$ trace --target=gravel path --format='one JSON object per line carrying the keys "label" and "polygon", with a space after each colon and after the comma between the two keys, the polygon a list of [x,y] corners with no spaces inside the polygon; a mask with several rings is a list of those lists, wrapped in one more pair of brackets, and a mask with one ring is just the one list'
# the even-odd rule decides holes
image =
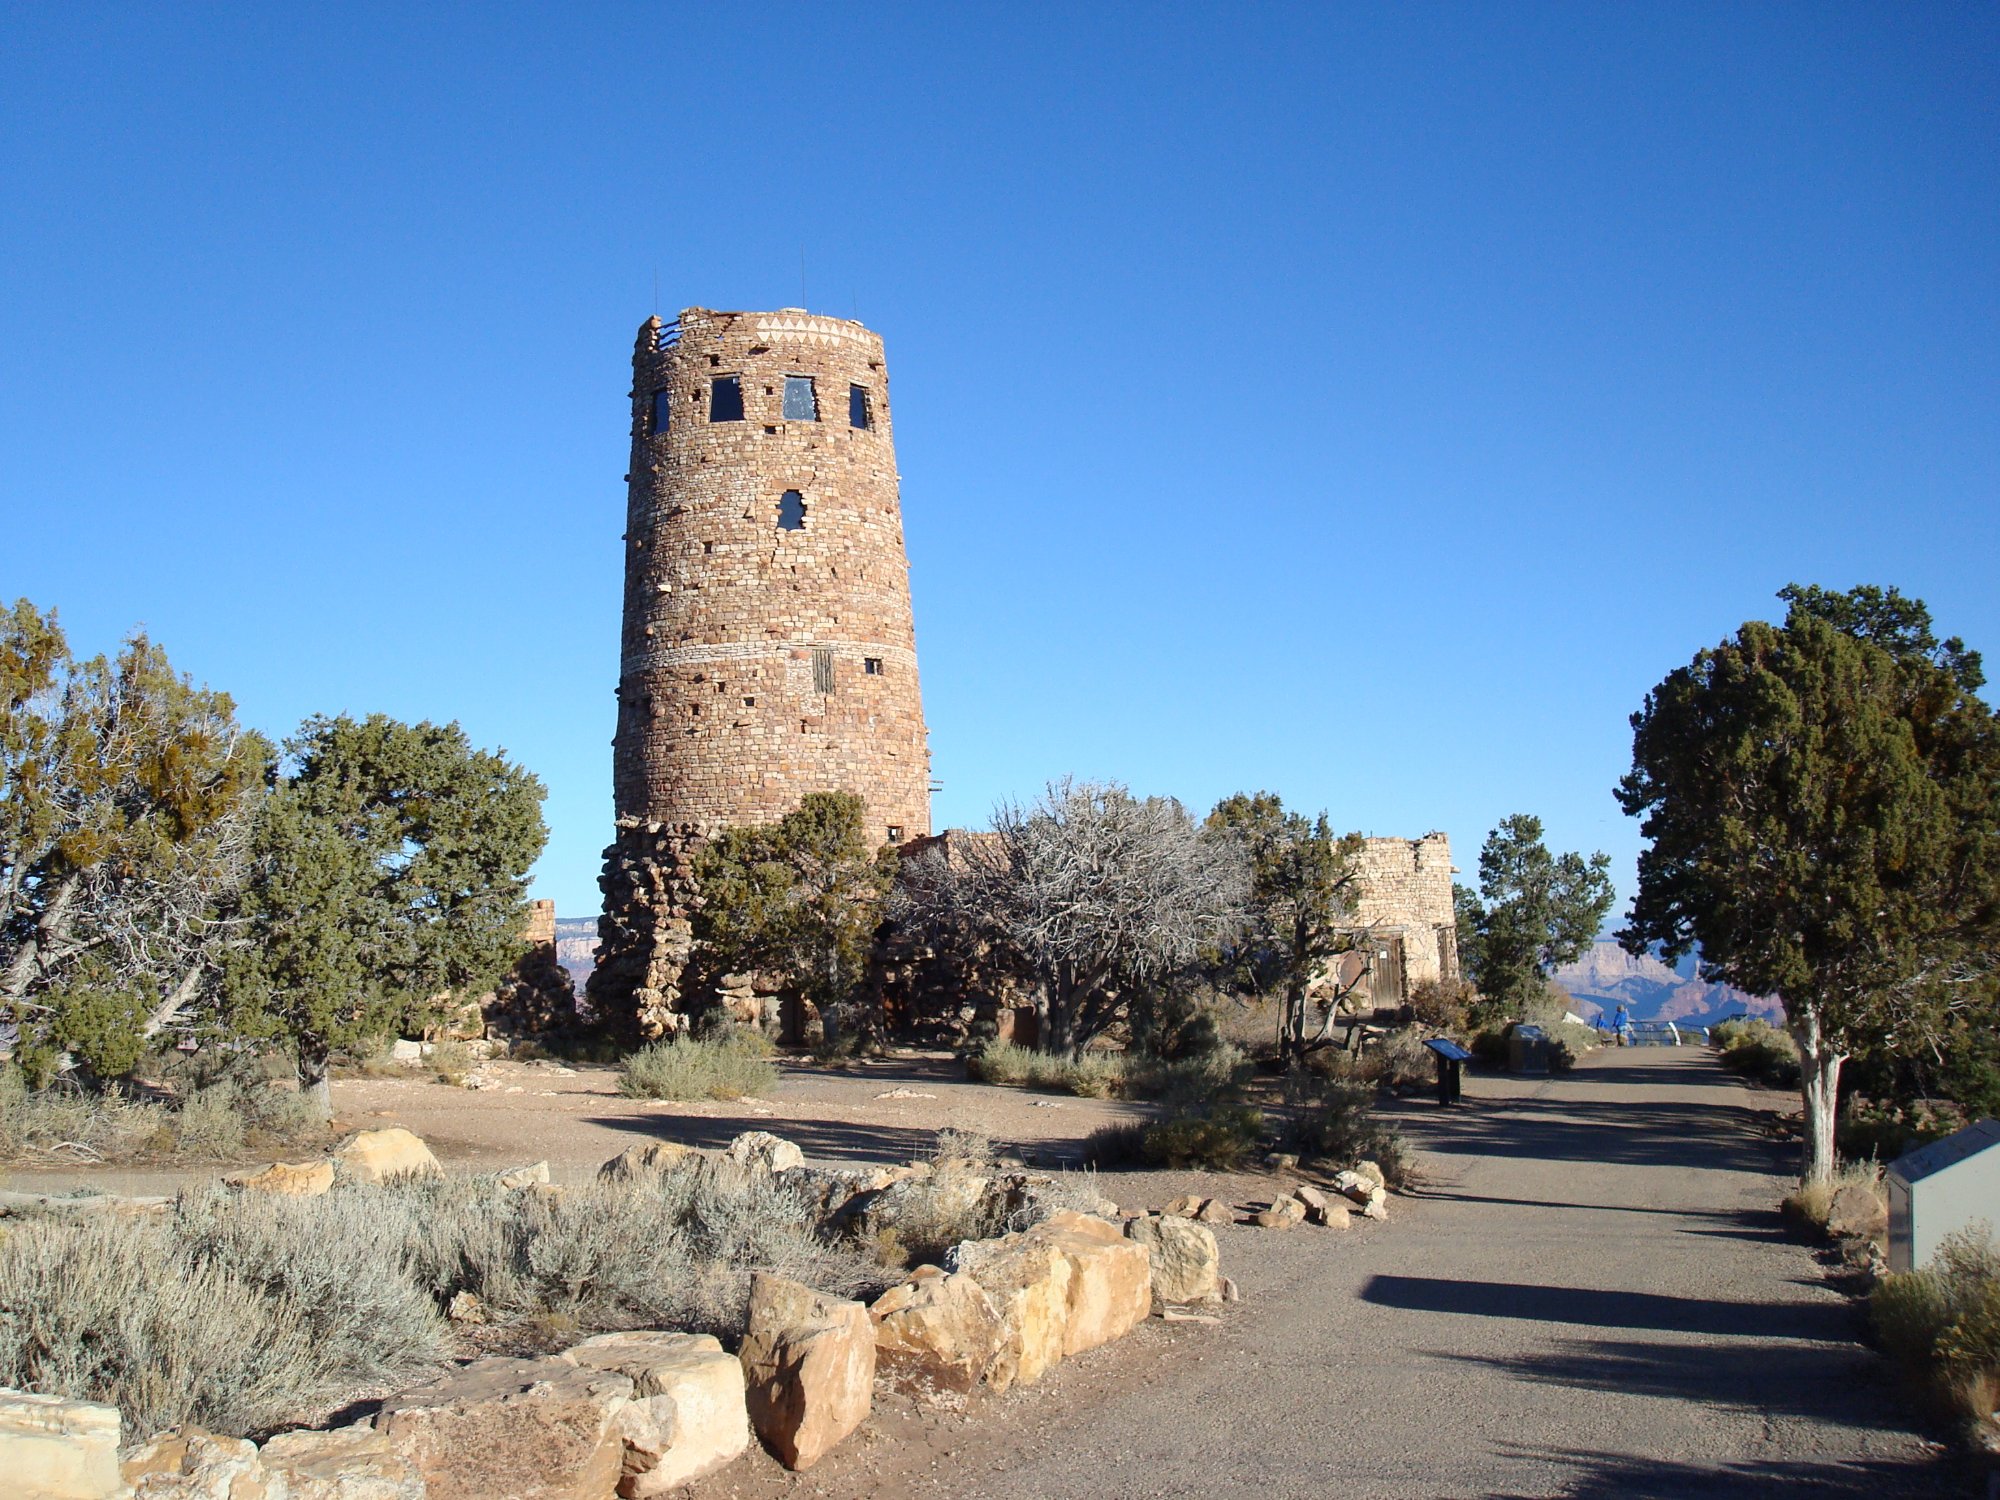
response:
{"label": "gravel path", "polygon": [[[785,1476],[761,1456],[696,1488],[700,1500],[758,1496],[1145,1497],[1431,1497],[1864,1495],[1872,1497],[1984,1495],[1985,1483],[1913,1430],[1909,1408],[1878,1359],[1859,1342],[1855,1307],[1822,1284],[1812,1253],[1788,1239],[1775,1213],[1783,1160],[1759,1128],[1760,1107],[1777,1102],[1726,1077],[1700,1051],[1598,1053],[1573,1075],[1544,1081],[1475,1078],[1458,1112],[1413,1105],[1404,1112],[1428,1181],[1420,1196],[1393,1200],[1393,1221],[1349,1231],[1222,1229],[1224,1261],[1246,1295],[1218,1327],[1150,1323],[1130,1339],[1061,1367],[1043,1384],[948,1415],[893,1406],[806,1476]],[[1109,1177],[1105,1186],[1124,1201],[1159,1201],[1157,1183],[1141,1196]]]}

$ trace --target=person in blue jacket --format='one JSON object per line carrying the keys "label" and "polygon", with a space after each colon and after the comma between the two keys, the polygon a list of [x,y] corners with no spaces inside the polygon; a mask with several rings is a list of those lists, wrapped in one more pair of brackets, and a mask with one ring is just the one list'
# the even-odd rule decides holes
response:
{"label": "person in blue jacket", "polygon": [[1625,1005],[1621,1003],[1614,1013],[1613,1028],[1618,1037],[1620,1046],[1630,1046],[1631,1023],[1629,1014]]}

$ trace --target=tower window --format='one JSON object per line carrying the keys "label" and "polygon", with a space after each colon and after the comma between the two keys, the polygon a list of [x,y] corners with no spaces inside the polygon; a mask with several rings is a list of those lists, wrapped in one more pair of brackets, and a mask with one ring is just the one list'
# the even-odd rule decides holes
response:
{"label": "tower window", "polygon": [[889,843],[899,845],[903,842],[904,829],[899,825],[889,825],[887,829],[887,838]]}
{"label": "tower window", "polygon": [[649,436],[659,436],[665,434],[669,427],[671,398],[669,390],[662,388],[652,391],[651,398],[649,425]]}
{"label": "tower window", "polygon": [[778,501],[777,527],[782,530],[795,531],[804,529],[806,508],[802,493],[796,490],[785,490]]}
{"label": "tower window", "polygon": [[818,412],[813,378],[808,376],[787,375],[784,380],[784,388],[782,413],[785,420],[818,421]]}
{"label": "tower window", "polygon": [[864,671],[866,675],[883,675],[884,668],[883,659],[869,657],[864,659]]}
{"label": "tower window", "polygon": [[715,376],[710,386],[710,422],[740,421],[744,419],[744,405],[740,375]]}
{"label": "tower window", "polygon": [[834,671],[833,652],[828,648],[813,648],[811,662],[814,690],[822,694],[831,694],[834,690]]}
{"label": "tower window", "polygon": [[851,384],[849,394],[849,414],[850,426],[855,429],[864,430],[869,429],[871,425],[869,394],[866,387],[856,384]]}

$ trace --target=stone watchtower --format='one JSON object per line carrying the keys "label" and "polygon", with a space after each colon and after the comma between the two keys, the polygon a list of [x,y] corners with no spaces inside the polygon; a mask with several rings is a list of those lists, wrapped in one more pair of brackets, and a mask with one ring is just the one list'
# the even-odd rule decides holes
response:
{"label": "stone watchtower", "polygon": [[789,309],[764,314],[695,309],[669,324],[649,318],[635,348],[623,622],[613,778],[618,837],[606,853],[600,958],[588,990],[600,1013],[633,1018],[641,1036],[674,1029],[688,947],[689,855],[702,839],[725,826],[776,821],[811,791],[853,791],[866,799],[871,839],[898,844],[929,833],[929,757],[921,704],[882,339],[857,323]]}

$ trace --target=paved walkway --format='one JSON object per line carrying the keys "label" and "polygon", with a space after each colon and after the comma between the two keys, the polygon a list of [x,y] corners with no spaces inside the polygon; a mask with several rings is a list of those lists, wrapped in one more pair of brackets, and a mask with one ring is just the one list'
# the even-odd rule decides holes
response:
{"label": "paved walkway", "polygon": [[739,1466],[697,1490],[702,1497],[767,1494],[998,1497],[1457,1497],[1984,1496],[1985,1484],[1913,1430],[1907,1402],[1859,1335],[1856,1308],[1822,1284],[1811,1253],[1787,1238],[1774,1210],[1786,1164],[1758,1127],[1758,1109],[1781,1101],[1746,1090],[1696,1050],[1597,1053],[1574,1075],[1543,1081],[1473,1078],[1463,1110],[1406,1110],[1428,1182],[1420,1198],[1394,1200],[1394,1221],[1349,1232],[1222,1230],[1225,1262],[1246,1296],[1219,1328],[1149,1324],[1130,1341],[1063,1366],[1047,1381],[956,1416],[890,1411],[807,1475],[792,1479]]}

